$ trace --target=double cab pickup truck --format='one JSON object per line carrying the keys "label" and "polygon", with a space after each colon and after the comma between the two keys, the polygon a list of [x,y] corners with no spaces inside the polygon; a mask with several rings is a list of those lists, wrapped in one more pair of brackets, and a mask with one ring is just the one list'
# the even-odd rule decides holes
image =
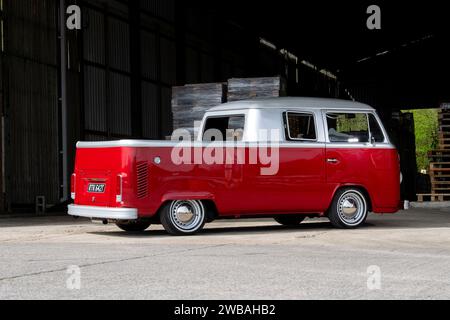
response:
{"label": "double cab pickup truck", "polygon": [[167,232],[174,235],[190,235],[199,232],[207,222],[222,218],[272,217],[281,225],[296,226],[306,218],[327,217],[333,226],[344,229],[357,227],[364,223],[369,212],[384,214],[397,212],[400,206],[400,172],[398,152],[392,144],[375,110],[370,106],[352,101],[311,98],[270,98],[227,103],[213,108],[206,112],[194,139],[187,130],[176,130],[170,141],[125,140],[101,142],[78,142],[75,169],[71,181],[71,195],[74,202],[68,209],[69,215],[88,218],[106,223],[111,222],[123,230],[131,232],[145,231],[151,224],[162,224]]}

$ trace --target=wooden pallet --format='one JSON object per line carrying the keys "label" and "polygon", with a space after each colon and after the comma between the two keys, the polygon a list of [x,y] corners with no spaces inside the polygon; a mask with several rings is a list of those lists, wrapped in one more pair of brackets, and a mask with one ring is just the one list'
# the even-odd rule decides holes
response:
{"label": "wooden pallet", "polygon": [[448,155],[429,155],[428,158],[434,161],[439,160],[445,160],[443,159],[449,160],[450,158],[450,154]]}
{"label": "wooden pallet", "polygon": [[450,194],[450,181],[439,181],[435,180],[437,181],[431,181],[431,184],[435,190],[440,188],[441,189],[448,189],[448,190]]}
{"label": "wooden pallet", "polygon": [[431,178],[441,179],[446,178],[450,178],[450,172],[446,172],[434,171],[430,173]]}
{"label": "wooden pallet", "polygon": [[429,172],[431,180],[431,194],[418,194],[417,197],[419,202],[423,202],[425,198],[430,199],[431,202],[450,200],[450,108],[442,108],[439,112],[439,130],[438,134],[439,140],[439,145],[438,149],[429,151],[428,156],[430,160],[430,168]]}
{"label": "wooden pallet", "polygon": [[447,162],[431,162],[430,165],[431,168],[445,168],[449,167],[450,169],[450,162],[446,161]]}
{"label": "wooden pallet", "polygon": [[434,163],[438,163],[443,162],[444,164],[447,159],[447,162],[450,158],[450,149],[440,149],[436,150],[432,150],[428,152],[428,158]]}
{"label": "wooden pallet", "polygon": [[450,200],[450,194],[446,194],[432,193],[430,194],[417,194],[418,202],[424,202],[424,198],[428,198],[433,202],[441,202]]}

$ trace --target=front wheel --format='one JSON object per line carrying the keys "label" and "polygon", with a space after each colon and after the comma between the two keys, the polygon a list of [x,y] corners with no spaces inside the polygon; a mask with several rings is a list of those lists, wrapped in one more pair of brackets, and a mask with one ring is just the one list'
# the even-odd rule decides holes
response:
{"label": "front wheel", "polygon": [[366,197],[358,189],[352,188],[345,188],[337,192],[334,198],[328,213],[328,218],[334,227],[347,229],[356,228],[362,225],[366,220],[368,213],[368,207]]}
{"label": "front wheel", "polygon": [[160,216],[161,223],[167,232],[173,235],[191,235],[196,233],[202,229],[206,221],[205,207],[201,201],[195,200],[176,200],[168,203],[161,209]]}
{"label": "front wheel", "polygon": [[123,230],[129,232],[141,232],[146,230],[151,224],[150,222],[142,220],[135,220],[137,221],[120,222],[116,222],[117,227],[118,227]]}

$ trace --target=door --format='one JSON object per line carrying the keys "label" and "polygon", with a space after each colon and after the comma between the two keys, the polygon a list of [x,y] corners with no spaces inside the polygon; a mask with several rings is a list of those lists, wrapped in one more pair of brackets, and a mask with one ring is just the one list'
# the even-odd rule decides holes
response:
{"label": "door", "polygon": [[357,112],[327,111],[324,115],[327,134],[326,160],[327,166],[327,184],[334,188],[344,185],[358,185],[364,187],[370,195],[374,211],[394,208],[398,205],[399,173],[397,150],[389,142],[387,136],[374,112]]}
{"label": "door", "polygon": [[279,113],[280,121],[284,126],[284,133],[282,133],[282,141],[278,150],[278,157],[279,161],[278,170],[272,175],[261,175],[261,169],[265,165],[247,166],[244,172],[244,180],[246,187],[246,196],[249,212],[256,213],[319,213],[324,211],[324,189],[326,184],[325,143],[321,128],[317,120],[321,121],[321,114],[312,112],[291,111]]}
{"label": "door", "polygon": [[326,160],[327,172],[327,183],[336,186],[348,183],[355,184],[364,184],[367,180],[369,174],[371,170],[370,156],[371,150],[370,137],[370,133],[367,113],[332,111],[327,111],[325,115],[327,136]]}

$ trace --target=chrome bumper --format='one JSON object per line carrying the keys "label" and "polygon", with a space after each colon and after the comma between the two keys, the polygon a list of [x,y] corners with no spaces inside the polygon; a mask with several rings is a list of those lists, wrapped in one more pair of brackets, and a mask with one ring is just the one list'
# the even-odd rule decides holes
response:
{"label": "chrome bumper", "polygon": [[90,206],[72,205],[68,205],[68,214],[72,216],[83,217],[94,219],[122,220],[138,220],[138,213],[137,209],[131,208],[118,208],[100,207]]}

